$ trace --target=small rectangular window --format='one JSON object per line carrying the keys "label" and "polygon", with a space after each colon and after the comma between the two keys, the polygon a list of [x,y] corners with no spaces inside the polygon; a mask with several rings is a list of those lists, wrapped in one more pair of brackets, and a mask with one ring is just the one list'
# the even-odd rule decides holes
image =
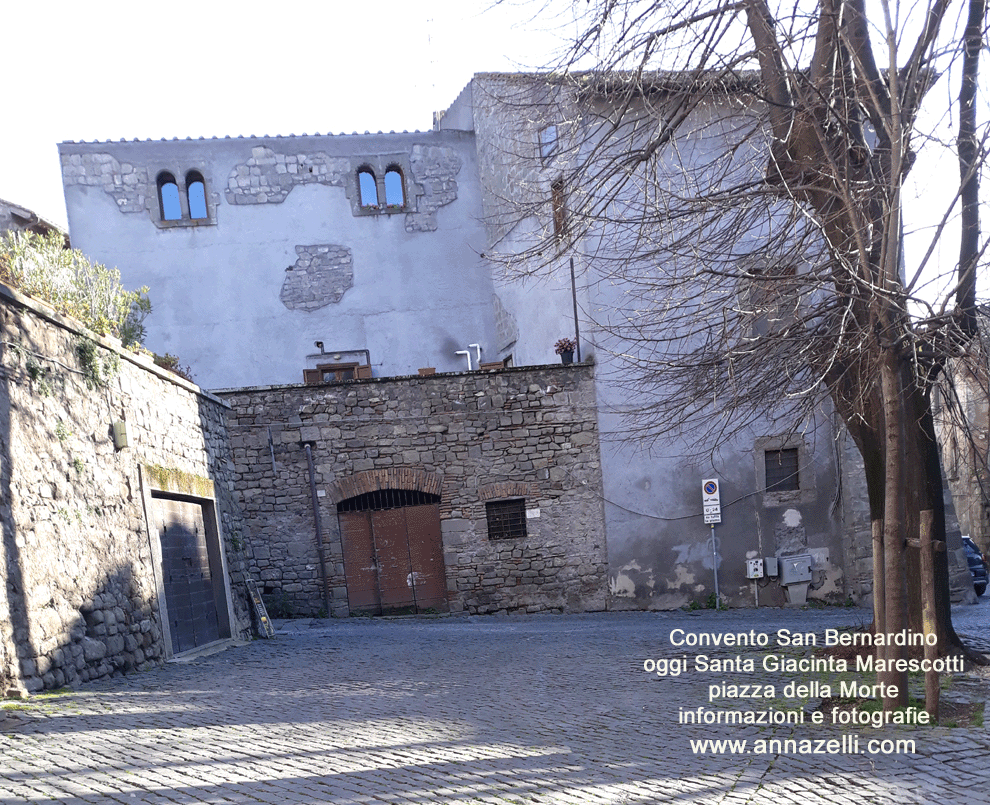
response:
{"label": "small rectangular window", "polygon": [[526,511],[524,498],[504,501],[493,501],[486,504],[488,535],[490,540],[526,538]]}
{"label": "small rectangular window", "polygon": [[799,448],[785,448],[785,449],[765,451],[766,492],[783,492],[799,490]]}

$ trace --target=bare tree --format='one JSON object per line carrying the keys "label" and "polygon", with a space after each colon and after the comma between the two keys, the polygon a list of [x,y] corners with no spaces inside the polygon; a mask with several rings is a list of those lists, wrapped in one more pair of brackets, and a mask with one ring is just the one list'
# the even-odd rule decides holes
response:
{"label": "bare tree", "polygon": [[[934,543],[945,547],[942,478],[932,419],[931,389],[946,360],[963,354],[975,331],[976,279],[987,245],[980,235],[978,190],[987,134],[978,125],[978,63],[986,37],[986,2],[861,0],[697,0],[663,4],[646,0],[591,0],[573,5],[578,34],[559,69],[544,77],[539,103],[552,104],[561,122],[553,133],[568,194],[566,219],[559,201],[522,182],[508,182],[500,202],[492,205],[490,225],[509,273],[533,272],[568,253],[595,267],[596,281],[622,289],[614,306],[591,313],[627,363],[639,437],[650,440],[689,422],[717,435],[757,420],[793,420],[813,413],[826,395],[864,459],[875,541],[875,629],[885,634],[911,629],[936,632],[943,654],[957,641],[950,620],[946,552],[936,552],[932,572],[923,577],[918,538],[923,521],[932,518]],[[934,212],[929,245],[905,256],[904,186],[921,145],[936,146],[919,121],[925,113],[957,120],[954,146],[960,173],[949,209]],[[907,702],[906,674],[892,669],[881,674],[887,708]],[[532,110],[535,96],[532,87],[506,86],[499,102]],[[961,246],[954,266],[935,266],[938,240],[956,234]],[[948,279],[946,295],[932,299],[927,280],[938,267]],[[926,587],[934,596],[934,622],[924,622],[921,604]],[[900,647],[881,650],[880,659],[897,660]],[[543,221],[542,227],[519,230],[522,220]]]}

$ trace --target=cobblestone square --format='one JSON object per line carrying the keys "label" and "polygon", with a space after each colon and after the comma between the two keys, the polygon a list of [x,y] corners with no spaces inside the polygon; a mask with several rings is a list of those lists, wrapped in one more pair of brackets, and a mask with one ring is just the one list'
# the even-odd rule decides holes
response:
{"label": "cobblestone square", "polygon": [[[160,669],[88,685],[75,692],[35,697],[0,712],[0,803],[268,803],[276,805],[331,803],[613,804],[622,803],[981,803],[990,801],[990,738],[985,727],[849,728],[678,724],[678,710],[708,706],[708,683],[766,681],[764,672],[742,675],[689,672],[664,679],[643,671],[644,660],[697,653],[669,645],[671,629],[689,632],[814,631],[866,623],[870,613],[855,608],[808,611],[761,609],[723,612],[613,613],[599,615],[279,622],[278,636]],[[853,732],[868,738],[915,739],[915,754],[692,753],[690,739],[766,740],[771,738],[838,739]],[[956,627],[979,643],[987,638],[987,601],[959,610]],[[961,675],[944,696],[986,699],[987,677]],[[750,649],[703,650],[712,657],[757,656]]]}

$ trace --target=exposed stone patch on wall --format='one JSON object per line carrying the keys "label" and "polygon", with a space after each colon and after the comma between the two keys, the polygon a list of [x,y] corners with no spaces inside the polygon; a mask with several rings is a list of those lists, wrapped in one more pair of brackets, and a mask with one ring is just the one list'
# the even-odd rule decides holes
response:
{"label": "exposed stone patch on wall", "polygon": [[346,182],[350,169],[350,159],[332,157],[323,152],[287,154],[277,152],[265,146],[252,147],[252,156],[243,163],[235,166],[229,175],[225,192],[226,200],[231,204],[251,204],[282,203],[295,186],[307,184],[321,184],[340,187]]}
{"label": "exposed stone patch on wall", "polygon": [[[216,223],[216,211],[220,198],[219,193],[212,191],[208,178],[206,186],[207,217],[196,220],[183,219],[172,221],[162,221],[159,206],[157,180],[160,171],[165,170],[173,174],[183,187],[182,171],[172,165],[166,166],[159,164],[152,166],[121,162],[110,153],[89,153],[85,154],[63,154],[61,158],[63,169],[63,182],[66,188],[73,185],[100,187],[115,200],[120,211],[124,213],[146,212],[158,226],[212,225]],[[181,203],[185,211],[186,201],[182,199]],[[193,167],[186,164],[185,169]]]}
{"label": "exposed stone patch on wall", "polygon": [[416,198],[417,212],[406,214],[405,229],[409,232],[435,231],[437,227],[436,211],[442,206],[452,203],[457,198],[458,188],[455,178],[462,168],[462,161],[458,153],[453,148],[418,144],[413,146],[410,161],[410,166],[414,180],[423,187],[424,193]]}
{"label": "exposed stone patch on wall", "polygon": [[[194,479],[215,498],[235,598],[236,635],[251,626],[246,597],[237,595],[244,577],[241,519],[231,497],[232,476],[223,403],[110,342],[87,334],[79,325],[0,286],[0,504],[0,662],[0,696],[10,687],[35,691],[143,669],[162,662],[166,655],[151,550],[142,501],[141,465],[153,465],[173,479]],[[77,346],[86,337],[94,339],[101,365],[111,368],[104,386],[92,389],[87,384]],[[128,423],[129,447],[115,450],[111,422],[122,419]]]}
{"label": "exposed stone patch on wall", "polygon": [[109,153],[62,154],[63,183],[66,187],[76,185],[99,187],[114,199],[120,211],[124,213],[146,212],[157,200],[155,195],[154,178],[149,176],[147,167],[120,162]]}
{"label": "exposed stone patch on wall", "polygon": [[338,302],[353,285],[352,251],[345,246],[330,244],[316,244],[307,246],[296,246],[295,250],[298,256],[295,264],[287,269],[280,294],[280,299],[287,309],[313,311]]}
{"label": "exposed stone patch on wall", "polygon": [[[270,598],[295,614],[316,614],[323,606],[304,442],[315,442],[314,456],[333,610],[334,615],[348,614],[346,579],[336,502],[381,488],[412,488],[438,495],[450,609],[472,612],[598,610],[605,608],[607,564],[593,369],[585,364],[359,381],[318,386],[282,386],[216,392],[231,405],[230,426],[237,485],[250,526],[251,573],[262,580]],[[491,499],[526,497],[527,538],[489,541],[485,503]]]}

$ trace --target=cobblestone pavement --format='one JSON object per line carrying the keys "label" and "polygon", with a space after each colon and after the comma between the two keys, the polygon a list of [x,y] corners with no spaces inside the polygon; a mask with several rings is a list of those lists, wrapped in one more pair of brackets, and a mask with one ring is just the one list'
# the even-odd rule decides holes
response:
{"label": "cobblestone pavement", "polygon": [[[718,659],[756,658],[757,671],[737,673],[691,671],[667,678],[644,672],[644,660],[682,657],[702,650],[670,646],[671,630],[700,633],[790,630],[799,633],[867,622],[870,614],[853,608],[804,611],[761,609],[757,611],[468,618],[282,622],[278,637],[60,695],[36,697],[0,712],[0,804],[51,801],[66,803],[402,803],[546,804],[645,803],[980,803],[990,802],[990,736],[984,727],[922,727],[736,726],[677,723],[679,708],[729,709],[707,699],[708,684],[761,682],[781,687],[792,677],[760,670],[760,653],[748,648],[704,650]],[[853,733],[867,739],[916,740],[915,752],[811,754],[788,750],[754,754],[755,740],[850,740]],[[959,629],[984,642],[990,634],[990,606],[984,601],[958,614]],[[990,679],[968,674],[955,678],[943,698],[985,701]],[[748,753],[692,752],[690,740],[747,740]],[[779,699],[728,702],[737,709],[766,709],[788,703]],[[793,658],[804,649],[770,649]]]}

